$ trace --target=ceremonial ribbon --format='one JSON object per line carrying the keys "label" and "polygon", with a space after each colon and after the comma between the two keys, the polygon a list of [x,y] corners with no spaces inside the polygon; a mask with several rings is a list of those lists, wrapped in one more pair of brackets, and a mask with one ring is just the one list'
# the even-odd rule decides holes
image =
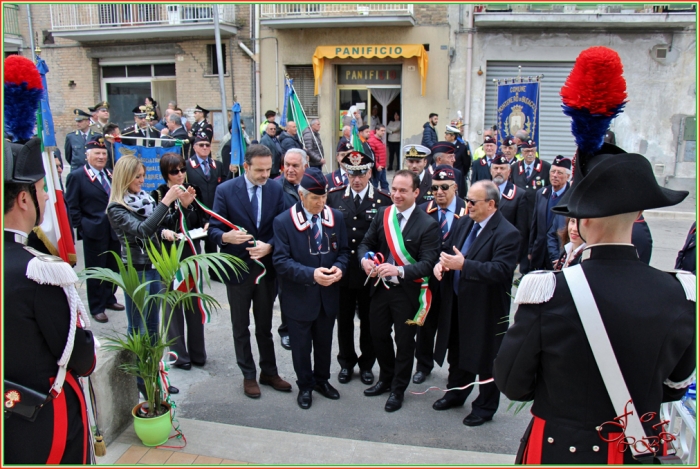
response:
{"label": "ceremonial ribbon", "polygon": [[436,389],[434,390],[439,390],[443,392],[462,390],[466,389],[477,384],[481,385],[490,383],[494,381],[494,378],[490,378],[482,381],[477,381],[468,384],[464,386],[446,389],[442,389],[437,386],[432,386],[427,389],[423,392],[419,392],[411,391],[410,392],[415,395],[422,395],[427,393],[431,390]]}
{"label": "ceremonial ribbon", "polygon": [[[185,279],[180,270],[178,270],[179,277],[182,277],[180,282],[175,284],[174,288],[184,292],[186,291],[193,290],[196,294],[203,290],[203,283],[201,269],[198,262],[195,262],[196,273],[195,271],[196,278],[192,278],[192,282],[190,285],[190,279]],[[194,243],[190,236],[185,217],[183,208],[179,200],[177,200],[177,205],[179,209],[179,217],[180,221],[179,226],[181,234],[182,233],[190,247],[192,253],[196,253]],[[210,321],[211,314],[203,300],[199,297],[196,299],[198,308],[202,316],[202,324],[209,323]],[[183,290],[179,287],[184,284],[186,289],[187,290]],[[175,283],[178,281],[177,274],[176,275]]]}
{"label": "ceremonial ribbon", "polygon": [[[167,392],[167,388],[170,384],[167,375],[168,365],[174,364],[177,360],[178,356],[176,352],[170,351],[169,350],[168,355],[174,357],[173,359],[167,362],[162,359],[159,365],[161,372],[161,385],[162,387],[164,400],[170,405],[170,410],[171,424],[176,433],[168,438],[168,440],[174,438],[181,439],[185,442],[183,446],[158,445],[156,448],[168,448],[179,449],[184,448],[187,444],[186,438],[180,429],[179,422],[175,416],[176,412],[175,411],[177,407],[175,403],[171,398],[171,395]],[[163,383],[165,384],[163,388]]]}
{"label": "ceremonial ribbon", "polygon": [[[369,251],[364,255],[364,259],[370,259],[374,262],[374,266],[367,278],[368,281],[370,277],[372,272],[372,271],[376,270],[376,267],[383,263],[384,263],[384,259],[383,254],[379,253],[375,254],[373,251]],[[376,287],[380,281],[383,283],[386,288],[389,288],[385,281],[383,277],[378,276],[378,277],[374,285]],[[368,282],[366,280],[365,284]]]}
{"label": "ceremonial ribbon", "polygon": [[[416,262],[405,247],[403,238],[398,219],[396,215],[397,210],[395,205],[393,205],[384,211],[384,230],[388,245],[391,252],[397,265],[403,266],[416,263]],[[432,299],[432,294],[428,287],[429,276],[414,280],[414,281],[421,284],[421,288],[419,296],[419,307],[413,320],[407,320],[406,324],[422,326],[429,311]]]}

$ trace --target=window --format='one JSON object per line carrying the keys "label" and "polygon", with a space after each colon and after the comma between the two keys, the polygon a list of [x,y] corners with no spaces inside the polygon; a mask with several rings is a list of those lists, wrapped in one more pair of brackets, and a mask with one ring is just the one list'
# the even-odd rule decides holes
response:
{"label": "window", "polygon": [[[218,67],[218,63],[216,49],[216,44],[207,44],[207,61],[208,67],[206,75],[218,75],[219,71]],[[226,45],[222,44],[221,46],[223,62],[223,73],[226,74],[227,73],[226,64]]]}
{"label": "window", "polygon": [[307,118],[318,117],[318,97],[314,95],[314,79],[313,68],[310,64],[306,66],[286,66],[288,76],[295,81],[292,82],[297,95],[301,103]]}
{"label": "window", "polygon": [[175,67],[175,63],[164,63],[166,64],[143,65],[102,65],[102,78],[144,77],[171,77],[176,75]]}

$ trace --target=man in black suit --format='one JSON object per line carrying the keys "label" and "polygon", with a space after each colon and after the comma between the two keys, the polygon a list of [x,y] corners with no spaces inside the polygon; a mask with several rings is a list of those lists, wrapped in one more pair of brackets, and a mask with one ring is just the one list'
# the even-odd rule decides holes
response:
{"label": "man in black suit", "polygon": [[139,140],[142,139],[151,139],[160,138],[160,134],[157,130],[150,126],[148,120],[147,121],[148,114],[146,106],[136,106],[132,111],[134,115],[134,125],[126,128],[121,134],[122,138],[122,143],[126,145],[138,145],[148,147],[153,147],[156,145],[156,141],[152,140]]}
{"label": "man in black suit", "polygon": [[550,209],[557,205],[569,187],[568,179],[571,173],[571,160],[558,156],[553,162],[548,173],[551,184],[538,190],[535,194],[534,209],[530,226],[528,256],[529,266],[529,271],[538,270],[551,270],[559,257],[559,251],[553,252],[548,248],[548,234],[555,220],[555,215]]}
{"label": "man in black suit", "polygon": [[[86,153],[87,163],[80,169],[71,172],[67,178],[66,195],[73,227],[77,229],[77,240],[82,239],[86,267],[108,267],[116,272],[118,268],[116,261],[111,254],[103,254],[108,251],[121,252],[120,243],[108,220],[106,212],[111,190],[111,172],[105,168],[107,161],[107,151],[102,136],[86,143]],[[123,311],[125,307],[118,303],[115,296],[116,286],[96,280],[87,280],[87,293],[90,312],[95,321],[103,323],[109,322],[104,309]]]}
{"label": "man in black suit", "polygon": [[70,165],[72,171],[80,169],[85,163],[86,143],[103,134],[94,132],[90,127],[90,115],[79,109],[74,109],[74,113],[77,130],[66,135],[64,150],[66,160]]}
{"label": "man in black suit", "polygon": [[525,191],[513,184],[510,179],[511,167],[505,155],[499,155],[494,158],[491,168],[492,181],[499,189],[501,195],[498,210],[511,224],[517,228],[521,236],[519,263],[527,259],[527,252],[529,236],[529,227],[528,223],[529,219],[525,197]]}
{"label": "man in black suit", "polygon": [[[461,170],[455,168],[456,148],[455,144],[445,141],[439,142],[431,148],[431,153],[433,156],[434,163],[427,168],[432,178],[434,174],[437,166],[444,165],[452,167],[455,175],[455,181],[457,185],[457,196],[463,200],[466,196],[467,190],[466,185],[466,181]],[[433,195],[436,195],[433,190]]]}
{"label": "man in black suit", "polygon": [[[494,183],[489,181],[479,181],[470,187],[467,198],[469,217],[459,219],[452,228],[447,250],[440,255],[440,262],[434,266],[434,276],[441,281],[441,313],[451,321],[441,321],[436,349],[436,356],[443,357],[447,348],[449,368],[447,388],[462,387],[474,382],[478,376],[479,382],[492,378],[492,366],[508,324],[513,272],[517,264],[520,240],[519,232],[499,212],[500,193]],[[498,408],[500,393],[495,384],[491,382],[479,385],[479,396],[472,402],[472,410],[462,422],[468,426],[478,426],[492,419]],[[474,386],[461,390],[449,391],[432,405],[435,410],[444,410],[463,405]]]}
{"label": "man in black suit", "polygon": [[339,145],[336,156],[336,160],[338,164],[338,169],[325,175],[330,189],[349,185],[349,180],[348,175],[342,162],[344,159],[353,149],[352,144],[347,143],[342,146]]}
{"label": "man in black suit", "polygon": [[[207,136],[210,143],[213,139],[213,126],[206,120],[209,110],[205,109],[198,105],[197,104],[194,110],[195,123],[191,127],[189,134],[190,141],[193,141],[198,136],[203,134]],[[194,148],[191,149],[190,157],[194,156]]]}
{"label": "man in black suit", "polygon": [[272,155],[268,148],[262,145],[251,145],[246,149],[244,166],[245,176],[226,181],[217,188],[212,210],[241,229],[233,228],[216,219],[210,221],[209,236],[224,252],[234,255],[247,264],[248,272],[241,271],[238,276],[228,269],[225,281],[231,314],[234,346],[238,365],[244,377],[244,392],[248,397],[257,398],[261,395],[256,376],[256,369],[251,350],[250,335],[250,309],[252,301],[256,337],[260,358],[260,384],[269,385],[278,391],[291,392],[291,385],[280,377],[278,373],[271,330],[273,305],[276,293],[276,275],[272,265],[273,237],[273,219],[285,210],[283,193],[279,184],[267,183],[272,166]]}
{"label": "man in black suit", "polygon": [[[301,199],[290,211],[286,211],[276,217],[273,224],[275,246],[273,260],[280,284],[280,304],[284,309],[289,328],[293,362],[299,389],[297,403],[303,409],[311,408],[313,390],[330,399],[339,399],[339,393],[329,382],[334,323],[340,306],[339,289],[338,283],[346,271],[349,254],[344,219],[340,212],[325,205],[328,185],[320,168],[307,168],[301,181],[299,192]],[[311,362],[312,348],[314,360],[313,369]]]}
{"label": "man in black suit", "polygon": [[[454,222],[466,214],[466,204],[463,199],[457,197],[456,170],[450,166],[437,166],[432,177],[433,182],[432,191],[435,195],[435,199],[418,206],[438,222],[441,232],[441,249],[444,250],[449,234]],[[429,287],[432,294],[431,308],[422,327],[418,329],[416,340],[416,372],[413,377],[413,382],[419,384],[424,382],[433,369],[435,336],[438,326],[440,314],[440,299],[439,284],[434,277],[431,277]],[[442,360],[438,363],[442,367]]]}
{"label": "man in black suit", "polygon": [[431,153],[430,149],[421,145],[405,145],[402,150],[406,166],[412,172],[419,178],[419,193],[415,201],[419,205],[434,199],[434,195],[431,189],[432,183],[431,173],[427,170],[428,162],[427,158]]}
{"label": "man in black suit", "polygon": [[[370,386],[374,381],[372,370],[376,360],[370,329],[370,284],[365,282],[366,278],[356,257],[356,252],[369,227],[381,208],[391,205],[391,199],[388,193],[379,190],[370,184],[372,161],[370,157],[358,151],[351,151],[345,157],[343,161],[349,180],[349,185],[333,189],[328,193],[327,205],[339,211],[343,216],[347,232],[348,242],[351,252],[346,275],[340,280],[340,308],[338,314],[338,361],[341,368],[337,378],[340,383],[348,383],[352,378],[354,366],[359,365],[361,382]],[[360,356],[356,355],[354,335],[356,310],[360,323]]]}
{"label": "man in black suit", "polygon": [[[216,190],[221,181],[221,173],[222,167],[220,162],[216,162],[211,156],[211,144],[208,138],[204,133],[196,137],[192,146],[194,154],[188,161],[186,166],[187,172],[187,182],[195,186],[199,189],[201,195],[199,200],[206,206],[211,208],[214,204]],[[209,237],[204,237],[204,251],[207,253],[213,253],[217,252],[217,244]],[[205,230],[209,227],[205,224]],[[215,275],[213,278],[218,279]],[[204,221],[208,221],[208,217]]]}
{"label": "man in black suit", "polygon": [[[181,117],[176,113],[172,113],[168,116],[166,124],[168,126],[161,131],[161,138],[172,140],[181,140],[187,142],[182,144],[181,154],[185,159],[190,155],[192,139],[190,140],[187,130],[182,125]],[[175,145],[175,142],[165,141],[161,143],[163,147],[171,147]]]}
{"label": "man in black suit", "polygon": [[480,180],[491,180],[490,167],[497,151],[496,139],[490,135],[485,135],[483,144],[484,156],[473,162],[472,170],[471,185]]}
{"label": "man in black suit", "polygon": [[[446,125],[445,140],[455,145],[455,161],[453,166],[457,169],[462,172],[465,179],[468,174],[472,165],[472,152],[471,154],[469,143],[463,140],[461,128],[457,122],[453,122],[454,125]],[[466,180],[462,181],[466,184]]]}
{"label": "man in black suit", "polygon": [[[380,375],[376,384],[364,391],[366,396],[375,396],[391,391],[385,406],[387,413],[401,409],[405,390],[410,382],[415,346],[415,325],[407,324],[407,320],[417,324],[422,323],[430,307],[427,289],[430,272],[439,255],[440,231],[437,221],[416,206],[420,181],[416,174],[407,170],[399,170],[393,178],[391,189],[393,205],[382,210],[373,221],[358,250],[358,257],[365,272],[377,286],[373,287],[370,310],[372,339],[380,367]],[[396,344],[396,352],[391,338],[392,325]]]}

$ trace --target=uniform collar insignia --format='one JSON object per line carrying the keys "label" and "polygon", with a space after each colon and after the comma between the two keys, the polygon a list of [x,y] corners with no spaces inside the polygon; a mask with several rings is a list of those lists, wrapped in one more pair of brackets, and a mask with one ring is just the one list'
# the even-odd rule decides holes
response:
{"label": "uniform collar insignia", "polygon": [[433,166],[429,166],[428,168],[428,172],[432,175],[434,174],[435,168]]}
{"label": "uniform collar insignia", "polygon": [[431,200],[426,208],[426,213],[428,213],[429,214],[434,212],[437,211],[438,207],[435,203],[435,201],[433,200]]}
{"label": "uniform collar insignia", "polygon": [[538,157],[536,160],[536,164],[534,168],[534,171],[540,172],[542,168],[542,162]]}
{"label": "uniform collar insignia", "polygon": [[[304,231],[310,227],[310,221],[306,219],[306,215],[300,202],[290,208],[290,216],[291,216],[296,229],[301,232]],[[332,210],[326,205],[320,214],[321,221],[322,225],[329,227],[333,227],[335,224]]]}
{"label": "uniform collar insignia", "polygon": [[91,167],[89,169],[87,164],[85,164],[84,167],[85,172],[91,182],[95,182],[95,181],[97,177],[94,173]]}
{"label": "uniform collar insignia", "polygon": [[510,181],[506,186],[502,195],[502,197],[508,200],[512,200],[513,199],[517,191],[516,186],[514,186]]}
{"label": "uniform collar insignia", "polygon": [[484,166],[488,164],[488,160],[487,156],[483,156],[485,157],[482,157],[481,162],[480,162],[482,166]]}
{"label": "uniform collar insignia", "polygon": [[192,167],[196,169],[199,165],[196,158],[190,158],[190,163]]}

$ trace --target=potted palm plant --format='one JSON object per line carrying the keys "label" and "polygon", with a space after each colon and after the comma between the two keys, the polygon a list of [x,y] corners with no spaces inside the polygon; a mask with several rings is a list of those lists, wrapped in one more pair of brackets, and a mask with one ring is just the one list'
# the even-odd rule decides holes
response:
{"label": "potted palm plant", "polygon": [[109,252],[115,257],[118,267],[118,272],[105,268],[87,268],[80,275],[81,280],[92,279],[110,283],[123,289],[125,295],[129,296],[145,324],[145,314],[155,305],[162,316],[156,334],[136,330],[131,333],[108,336],[104,348],[113,351],[127,351],[133,354],[134,360],[120,365],[120,369],[128,374],[142,379],[145,387],[145,400],[133,408],[135,432],[146,446],[156,446],[164,443],[169,437],[171,426],[171,408],[166,397],[168,384],[164,372],[167,366],[163,359],[166,350],[173,341],[166,338],[172,314],[165,316],[166,305],[170,305],[172,311],[183,305],[190,307],[195,301],[208,311],[221,307],[216,299],[200,291],[198,287],[205,282],[210,285],[209,270],[220,278],[229,277],[225,267],[230,268],[237,276],[241,270],[247,270],[246,264],[236,257],[225,253],[204,253],[182,258],[182,253],[185,241],[172,244],[169,249],[162,244],[160,250],[151,242],[145,247],[151,262],[160,275],[163,286],[158,294],[150,294],[148,286],[151,282],[143,282],[132,262],[130,250],[126,248],[127,262],[123,262],[119,253]]}

